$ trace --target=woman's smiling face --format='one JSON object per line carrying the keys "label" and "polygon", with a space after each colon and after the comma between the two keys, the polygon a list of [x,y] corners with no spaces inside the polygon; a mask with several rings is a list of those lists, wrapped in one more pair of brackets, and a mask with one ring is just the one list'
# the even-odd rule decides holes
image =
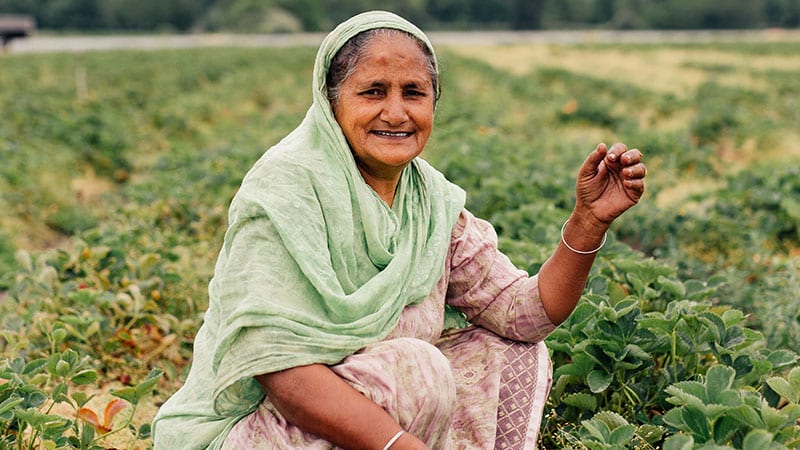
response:
{"label": "woman's smiling face", "polygon": [[434,88],[426,57],[414,39],[402,33],[394,33],[389,35],[378,35],[368,42],[358,64],[348,78],[344,80],[333,108],[334,114],[350,146],[359,169],[365,178],[388,180],[397,180],[404,167],[422,152],[432,130],[435,98]]}

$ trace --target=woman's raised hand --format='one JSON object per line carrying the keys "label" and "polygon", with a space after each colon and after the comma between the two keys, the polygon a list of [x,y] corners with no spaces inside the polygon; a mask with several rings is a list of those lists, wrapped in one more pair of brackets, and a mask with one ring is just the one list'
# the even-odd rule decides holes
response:
{"label": "woman's raised hand", "polygon": [[583,219],[594,219],[607,226],[615,219],[638,202],[642,196],[645,188],[644,179],[647,172],[646,168],[642,161],[642,153],[637,149],[629,149],[623,143],[616,143],[609,150],[605,144],[601,143],[596,148],[585,160],[579,171],[577,180],[575,214],[581,215]]}

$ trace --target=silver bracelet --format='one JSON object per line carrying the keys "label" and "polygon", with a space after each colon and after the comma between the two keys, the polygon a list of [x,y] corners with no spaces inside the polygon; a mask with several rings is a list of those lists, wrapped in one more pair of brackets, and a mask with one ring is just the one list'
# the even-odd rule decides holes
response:
{"label": "silver bracelet", "polygon": [[406,432],[404,430],[400,430],[389,440],[383,448],[383,450],[389,450],[392,445]]}
{"label": "silver bracelet", "polygon": [[602,240],[600,244],[596,249],[588,251],[584,251],[578,250],[569,245],[566,241],[564,237],[564,233],[566,226],[570,219],[567,219],[564,223],[561,228],[561,241],[568,249],[577,254],[586,255],[590,255],[596,253],[603,247],[606,242],[607,236],[607,231],[603,236]]}

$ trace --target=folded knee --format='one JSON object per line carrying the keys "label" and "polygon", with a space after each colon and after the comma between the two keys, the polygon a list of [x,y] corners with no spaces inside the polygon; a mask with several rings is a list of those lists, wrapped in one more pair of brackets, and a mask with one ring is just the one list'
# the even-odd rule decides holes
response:
{"label": "folded knee", "polygon": [[446,356],[433,345],[422,340],[404,337],[386,340],[371,345],[360,352],[347,358],[341,365],[334,366],[333,370],[374,401],[391,413],[404,425],[421,421],[438,420],[448,422],[454,411],[456,396],[456,385],[450,363]]}
{"label": "folded knee", "polygon": [[405,398],[398,399],[398,403],[406,405],[398,411],[401,424],[409,425],[413,423],[448,423],[453,414],[456,401],[456,383],[449,360],[440,350],[430,343],[418,339],[408,338],[397,338],[386,342],[393,346],[396,352],[396,366],[398,371],[396,375],[398,395]]}

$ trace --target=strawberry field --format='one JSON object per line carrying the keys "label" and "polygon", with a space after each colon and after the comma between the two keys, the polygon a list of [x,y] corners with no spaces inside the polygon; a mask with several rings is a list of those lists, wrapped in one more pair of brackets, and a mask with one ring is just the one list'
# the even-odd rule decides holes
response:
{"label": "strawberry field", "polygon": [[[444,90],[425,157],[468,192],[468,208],[496,225],[503,249],[519,266],[535,272],[559,241],[559,227],[572,208],[576,168],[597,142],[624,142],[643,151],[649,168],[648,191],[641,203],[615,223],[590,277],[582,302],[571,318],[547,340],[554,360],[554,384],[543,425],[541,448],[608,449],[779,449],[800,447],[800,140],[800,40],[759,42],[472,46],[439,48]],[[150,448],[149,423],[158,407],[181,383],[191,359],[191,345],[207,302],[206,288],[225,229],[227,207],[249,165],[300,121],[310,103],[310,80],[315,48],[199,50],[17,55],[0,56],[0,419],[0,449],[79,448]]]}

